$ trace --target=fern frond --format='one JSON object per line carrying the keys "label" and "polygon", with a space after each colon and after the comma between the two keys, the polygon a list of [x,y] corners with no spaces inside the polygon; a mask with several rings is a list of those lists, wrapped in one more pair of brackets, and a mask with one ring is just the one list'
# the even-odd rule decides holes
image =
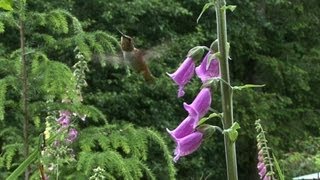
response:
{"label": "fern frond", "polygon": [[46,21],[47,27],[53,31],[54,32],[60,34],[65,34],[69,32],[69,29],[67,19],[65,15],[60,12],[62,11],[58,10],[54,10],[46,14]]}
{"label": "fern frond", "polygon": [[168,168],[168,171],[170,179],[175,179],[176,170],[175,169],[173,163],[171,154],[165,142],[161,136],[161,135],[154,131],[150,129],[146,129],[146,133],[147,133],[149,138],[158,144],[164,153],[164,158],[166,159]]}
{"label": "fern frond", "polygon": [[[104,139],[104,138],[103,134],[100,134],[100,129],[98,128],[85,128],[80,135],[79,140],[80,149],[85,152],[91,152],[96,149],[97,149],[96,146],[97,145],[96,143],[98,138]],[[107,147],[107,144],[102,143],[100,143],[104,141],[102,141],[98,144],[102,145],[103,150],[105,149],[109,149]],[[108,140],[107,141],[108,143]]]}
{"label": "fern frond", "polygon": [[[130,172],[124,160],[118,152],[114,151],[106,151],[108,152],[99,153],[99,156],[97,156],[101,159],[104,158],[109,161],[105,161],[105,165],[106,169],[110,168],[115,170],[118,171],[118,174],[121,178],[121,175],[124,179],[128,180],[132,179],[131,176]],[[115,167],[110,167],[111,166],[109,165],[113,166]],[[111,164],[112,162],[112,165]]]}
{"label": "fern frond", "polygon": [[21,137],[19,137],[20,130],[15,127],[9,126],[11,127],[2,128],[0,131],[0,137],[6,137],[6,142],[19,142],[19,139],[21,139]]}
{"label": "fern frond", "polygon": [[10,169],[12,164],[13,157],[19,153],[20,151],[18,150],[22,149],[22,144],[14,143],[16,144],[11,144],[4,146],[4,151],[3,158],[7,169]]}
{"label": "fern frond", "polygon": [[33,38],[35,38],[35,42],[36,40],[39,45],[42,41],[44,44],[45,45],[50,47],[54,47],[54,46],[57,42],[57,40],[51,35],[39,33],[33,33]]}
{"label": "fern frond", "polygon": [[105,179],[110,180],[116,180],[116,178],[109,173],[105,173],[105,175],[104,173]]}
{"label": "fern frond", "polygon": [[148,179],[152,180],[156,180],[156,178],[152,171],[149,169],[147,165],[140,161],[139,164],[141,168],[142,170],[143,168],[143,170],[148,178]]}
{"label": "fern frond", "polygon": [[78,96],[75,91],[76,83],[73,74],[69,67],[62,63],[55,61],[50,61],[44,54],[37,52],[33,59],[32,64],[31,79],[35,81],[39,85],[39,89],[49,96],[58,97],[62,99],[66,98],[72,100]]}
{"label": "fern frond", "polygon": [[96,153],[90,152],[81,152],[79,158],[78,164],[77,166],[77,170],[84,170],[85,174],[89,175],[90,171],[95,167],[103,165],[107,170],[108,168],[108,172],[112,172],[116,173],[117,172],[118,177],[122,177],[125,179],[131,179],[131,176],[129,170],[128,170],[124,161],[120,154],[114,151],[106,151],[104,152],[100,152]]}
{"label": "fern frond", "polygon": [[132,124],[124,123],[120,123],[111,125],[107,124],[103,127],[92,127],[84,129],[79,137],[79,144],[82,151],[79,155],[79,160],[77,170],[84,171],[88,176],[88,172],[92,172],[92,168],[97,167],[101,167],[111,173],[111,175],[117,178],[121,177],[124,179],[140,179],[146,177],[149,179],[156,179],[153,173],[144,162],[147,158],[148,144],[148,139],[160,145],[160,149],[164,152],[169,168],[168,170],[170,179],[174,179],[175,173],[172,158],[164,141],[158,133],[149,129],[135,128]]}
{"label": "fern frond", "polygon": [[86,42],[86,35],[83,31],[82,33],[77,34],[74,39],[74,44],[78,47],[80,52],[84,55],[86,59],[91,59],[92,54],[91,50],[89,46]]}
{"label": "fern frond", "polygon": [[[129,154],[131,150],[129,144],[128,145],[128,140],[126,136],[120,136],[122,135],[118,132],[113,132],[113,133],[109,135],[110,140],[109,141],[113,148],[116,149],[121,148],[121,149],[124,153]],[[121,129],[117,131],[122,131]],[[129,138],[131,137],[129,136],[128,136]]]}
{"label": "fern frond", "polygon": [[5,25],[7,25],[11,27],[18,27],[17,21],[14,16],[12,11],[8,12],[2,12],[4,11],[0,12],[0,22]]}
{"label": "fern frond", "polygon": [[1,63],[0,70],[1,74],[3,74],[7,75],[13,73],[11,72],[16,70],[15,69],[12,62],[8,59],[3,57],[0,57],[0,65]]}
{"label": "fern frond", "polygon": [[[123,134],[125,137],[129,137],[128,140],[128,144],[130,145],[132,153],[132,156],[134,156],[140,159],[145,160],[147,159],[147,156],[148,144],[145,132],[141,130],[141,131],[136,129],[130,124],[123,126]],[[138,142],[140,143],[137,143]]]}
{"label": "fern frond", "polygon": [[74,41],[75,45],[79,48],[80,52],[83,53],[86,59],[91,60],[92,55],[95,54],[99,55],[107,53],[115,53],[116,49],[116,47],[120,47],[119,43],[118,42],[115,38],[108,34],[102,31],[98,31],[94,32],[80,33],[75,36]]}
{"label": "fern frond", "polygon": [[74,29],[74,34],[77,34],[83,32],[82,27],[82,26],[79,20],[69,12],[65,10],[61,9],[55,9],[57,10],[52,11],[57,13],[59,14],[63,14],[64,16],[65,17],[71,19],[72,23],[73,31]]}
{"label": "fern frond", "polygon": [[107,50],[112,53],[116,52],[116,47],[120,48],[120,46],[118,40],[114,37],[102,31],[96,31],[95,34],[96,39],[98,40],[97,42],[106,50]]}
{"label": "fern frond", "polygon": [[139,167],[140,162],[141,161],[136,158],[128,158],[130,159],[125,159],[125,163],[129,170],[132,178],[135,179],[141,179],[143,176],[143,170],[140,165]]}

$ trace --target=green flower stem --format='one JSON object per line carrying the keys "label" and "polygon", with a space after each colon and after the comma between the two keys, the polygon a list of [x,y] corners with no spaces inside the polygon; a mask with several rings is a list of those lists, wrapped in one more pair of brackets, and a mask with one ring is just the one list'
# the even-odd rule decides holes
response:
{"label": "green flower stem", "polygon": [[[223,118],[223,128],[228,129],[232,126],[233,122],[233,115],[232,92],[232,88],[226,84],[230,84],[228,57],[227,29],[226,22],[226,9],[221,7],[223,7],[227,4],[225,0],[216,0],[215,8],[216,12],[217,32],[219,44],[218,48],[220,53],[220,66],[222,82],[220,80],[222,98]],[[236,152],[235,143],[230,140],[227,134],[224,134],[225,152],[226,158],[227,172],[228,180],[238,180],[237,171],[237,167]],[[223,83],[224,81],[228,83]]]}

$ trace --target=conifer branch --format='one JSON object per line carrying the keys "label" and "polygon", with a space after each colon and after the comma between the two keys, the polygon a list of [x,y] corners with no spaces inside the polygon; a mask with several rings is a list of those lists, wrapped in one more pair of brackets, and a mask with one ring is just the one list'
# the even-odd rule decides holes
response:
{"label": "conifer branch", "polygon": [[[24,155],[25,159],[28,157],[29,153],[29,139],[28,135],[29,125],[29,99],[28,95],[29,91],[28,82],[27,64],[25,44],[25,33],[24,18],[22,12],[20,12],[19,28],[20,34],[20,39],[21,59],[22,67],[21,71],[22,79],[22,96],[23,116],[23,120],[24,118],[23,125],[23,134],[24,138],[23,142],[24,146]],[[25,171],[25,179],[28,180],[29,178],[30,170],[28,167]],[[22,2],[19,3],[23,4]]]}

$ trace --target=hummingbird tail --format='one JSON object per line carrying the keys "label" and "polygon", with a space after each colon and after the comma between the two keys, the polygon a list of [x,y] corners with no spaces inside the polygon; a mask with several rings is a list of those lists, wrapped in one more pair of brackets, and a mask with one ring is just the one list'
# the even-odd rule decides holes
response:
{"label": "hummingbird tail", "polygon": [[150,71],[145,71],[142,73],[144,78],[147,83],[154,83],[156,78],[152,75]]}

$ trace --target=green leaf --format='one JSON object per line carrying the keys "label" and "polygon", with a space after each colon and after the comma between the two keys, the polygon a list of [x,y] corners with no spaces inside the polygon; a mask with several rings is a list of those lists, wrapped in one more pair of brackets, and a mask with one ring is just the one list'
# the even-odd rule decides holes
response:
{"label": "green leaf", "polygon": [[201,119],[200,120],[198,123],[198,125],[200,125],[204,123],[208,120],[212,118],[217,117],[221,118],[222,116],[222,114],[220,113],[212,113],[207,117],[205,117]]}
{"label": "green leaf", "polygon": [[230,10],[232,12],[236,9],[236,5],[227,5],[226,7],[226,5],[220,8],[223,10]]}
{"label": "green leaf", "polygon": [[211,3],[206,3],[203,7],[203,8],[200,14],[197,19],[197,23],[198,23],[202,15],[206,10],[212,6],[214,6],[214,2],[209,2]]}
{"label": "green leaf", "polygon": [[227,133],[229,138],[231,141],[231,142],[235,142],[238,136],[237,128],[238,129],[240,129],[240,125],[236,122],[234,122],[232,126],[228,129],[224,130],[224,133]]}
{"label": "green leaf", "polygon": [[12,5],[12,0],[0,0],[0,8],[4,9],[5,10],[12,11],[13,10]]}
{"label": "green leaf", "polygon": [[284,178],[285,180],[284,175],[276,158],[274,154],[272,153],[273,158],[274,162],[274,165],[277,172],[278,176],[280,180],[284,180]]}
{"label": "green leaf", "polygon": [[258,88],[266,86],[264,85],[266,84],[261,85],[249,84],[245,84],[247,85],[239,86],[235,86],[231,88],[234,90],[240,90],[248,88]]}

